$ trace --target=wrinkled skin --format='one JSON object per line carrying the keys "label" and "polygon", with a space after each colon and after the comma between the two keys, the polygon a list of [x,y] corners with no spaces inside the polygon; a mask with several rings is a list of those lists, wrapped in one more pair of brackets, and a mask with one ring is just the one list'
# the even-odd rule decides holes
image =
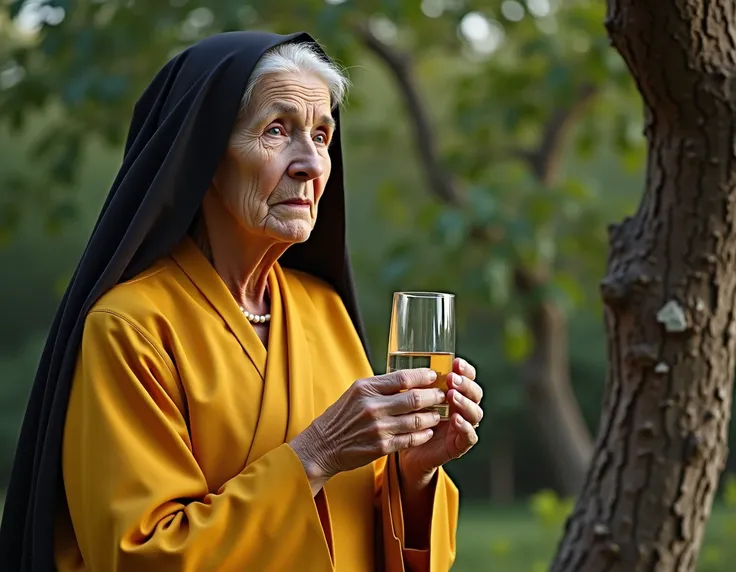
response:
{"label": "wrinkled skin", "polygon": [[248,232],[279,242],[298,243],[308,239],[316,221],[318,204],[330,174],[331,166],[328,148],[334,129],[330,105],[330,95],[327,87],[318,77],[290,74],[267,76],[257,85],[247,111],[236,124],[225,156],[221,162],[212,184],[230,212]]}

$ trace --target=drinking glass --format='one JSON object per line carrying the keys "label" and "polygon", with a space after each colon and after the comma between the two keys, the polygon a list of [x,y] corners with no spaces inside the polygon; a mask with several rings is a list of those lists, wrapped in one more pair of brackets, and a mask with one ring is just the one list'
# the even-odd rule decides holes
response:
{"label": "drinking glass", "polygon": [[[387,373],[404,369],[429,368],[437,372],[437,379],[432,386],[447,392],[447,376],[452,370],[452,366],[455,355],[455,331],[454,294],[434,292],[394,292],[393,299],[388,346]],[[445,402],[427,409],[439,412],[441,420],[447,420],[449,416],[449,404]]]}

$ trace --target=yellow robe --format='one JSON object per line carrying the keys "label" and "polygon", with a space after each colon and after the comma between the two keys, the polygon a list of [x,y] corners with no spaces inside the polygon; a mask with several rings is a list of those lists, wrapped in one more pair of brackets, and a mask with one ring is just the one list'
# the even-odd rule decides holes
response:
{"label": "yellow robe", "polygon": [[287,443],[340,396],[354,380],[373,374],[342,301],[332,289],[309,275],[275,267],[267,278],[273,303],[268,352],[242,314],[221,278],[188,237],[172,254],[133,280],[115,287],[97,302],[87,317],[67,415],[63,448],[63,471],[67,504],[57,518],[56,558],[59,571],[130,572],[322,571],[353,572],[449,569],[455,557],[458,491],[444,471],[439,471],[433,506],[429,551],[404,547],[402,510],[395,456],[390,456],[365,467],[336,475],[314,499],[301,463]]}

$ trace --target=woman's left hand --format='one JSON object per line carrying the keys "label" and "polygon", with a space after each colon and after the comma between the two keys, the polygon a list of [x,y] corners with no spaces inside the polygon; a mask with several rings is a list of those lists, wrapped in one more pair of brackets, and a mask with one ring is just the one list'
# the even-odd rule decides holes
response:
{"label": "woman's left hand", "polygon": [[460,457],[472,448],[478,441],[476,430],[483,416],[483,411],[480,405],[483,393],[482,388],[475,381],[476,372],[474,367],[462,359],[456,358],[453,363],[453,372],[447,376],[447,401],[450,405],[450,418],[434,427],[434,434],[428,442],[417,447],[400,451],[400,464],[403,480],[415,481],[430,480],[437,468],[449,461]]}

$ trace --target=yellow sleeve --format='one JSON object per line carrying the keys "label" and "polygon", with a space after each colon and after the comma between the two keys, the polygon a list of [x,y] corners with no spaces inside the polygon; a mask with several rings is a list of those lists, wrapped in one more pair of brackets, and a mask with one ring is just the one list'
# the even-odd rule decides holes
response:
{"label": "yellow sleeve", "polygon": [[429,550],[417,550],[406,548],[404,540],[404,517],[402,505],[399,484],[399,478],[396,455],[391,455],[374,463],[378,490],[379,522],[382,527],[382,533],[385,567],[386,572],[443,572],[449,570],[454,562],[456,553],[456,538],[459,498],[458,490],[447,474],[441,467],[438,471],[432,513]]}
{"label": "yellow sleeve", "polygon": [[113,572],[174,572],[298,570],[307,561],[312,571],[333,570],[330,553],[309,484],[298,457],[286,443],[249,465],[217,490],[210,490],[193,453],[187,430],[186,407],[172,361],[141,330],[122,317],[103,311],[94,311],[87,318],[67,416],[64,440],[63,473],[70,514],[86,569]]}

